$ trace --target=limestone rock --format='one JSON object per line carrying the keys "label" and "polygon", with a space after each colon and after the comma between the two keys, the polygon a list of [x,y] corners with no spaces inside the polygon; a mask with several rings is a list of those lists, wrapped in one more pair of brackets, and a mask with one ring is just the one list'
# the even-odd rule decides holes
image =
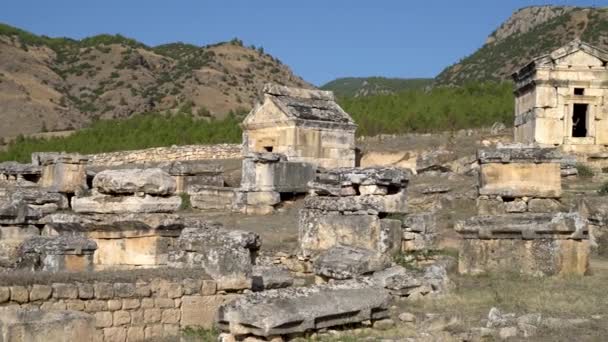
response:
{"label": "limestone rock", "polygon": [[93,186],[99,193],[106,194],[128,194],[143,193],[151,195],[170,195],[175,193],[176,189],[176,182],[169,174],[158,168],[152,168],[150,169],[135,169],[107,170],[99,172],[93,180]]}
{"label": "limestone rock", "polygon": [[390,266],[391,261],[388,257],[377,252],[362,248],[343,245],[339,245],[322,252],[313,262],[313,269],[316,274],[327,278],[340,279],[348,279],[360,275],[382,270]]}
{"label": "limestone rock", "polygon": [[513,144],[511,145],[502,145],[494,149],[480,149],[478,152],[478,159],[481,164],[496,163],[561,163],[563,157],[560,151],[555,148],[544,148]]}
{"label": "limestone rock", "polygon": [[184,230],[177,241],[175,250],[169,254],[169,266],[179,268],[191,267],[202,268],[218,282],[218,290],[251,288],[252,267],[256,253],[260,246],[259,236],[253,233],[234,230],[227,230],[219,228],[201,229],[189,228]]}
{"label": "limestone rock", "polygon": [[363,211],[374,211],[380,213],[405,213],[408,211],[407,206],[407,195],[404,189],[394,194],[384,195],[350,196],[346,197],[312,196],[306,198],[304,202],[305,207],[309,209],[315,209],[329,211],[348,211],[352,212]]}
{"label": "limestone rock", "polygon": [[72,200],[72,209],[78,213],[93,213],[108,214],[131,213],[152,213],[175,212],[180,208],[181,202],[181,197],[177,196],[170,196],[166,197],[156,196],[152,196],[147,194],[142,197],[136,196],[115,196],[103,194],[93,190],[90,195],[83,197],[74,197]]}
{"label": "limestone rock", "polygon": [[253,266],[252,271],[252,290],[258,291],[288,287],[293,285],[294,280],[287,269],[275,266]]}
{"label": "limestone rock", "polygon": [[96,334],[94,317],[86,313],[74,311],[46,311],[35,309],[23,309],[11,307],[0,308],[0,340],[4,341],[19,342],[46,342],[93,341]]}
{"label": "limestone rock", "polygon": [[93,255],[98,245],[93,241],[82,237],[64,236],[56,237],[33,237],[23,242],[20,248],[20,259],[18,263],[18,268],[28,269],[34,271],[49,271],[53,272],[68,271],[91,271],[93,268]]}
{"label": "limestone rock", "polygon": [[218,312],[218,326],[221,330],[237,335],[252,334],[258,336],[268,336],[298,333],[368,320],[375,320],[388,317],[388,308],[390,297],[387,291],[377,287],[373,283],[361,281],[347,281],[342,283],[318,285],[307,287],[280,289],[248,294],[230,303],[223,305]]}

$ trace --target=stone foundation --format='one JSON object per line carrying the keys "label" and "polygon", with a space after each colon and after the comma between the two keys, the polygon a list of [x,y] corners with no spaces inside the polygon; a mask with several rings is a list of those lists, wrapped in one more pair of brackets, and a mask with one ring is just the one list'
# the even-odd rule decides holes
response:
{"label": "stone foundation", "polygon": [[[182,270],[180,275],[168,271],[164,276],[162,272],[140,271],[136,274],[102,272],[94,274],[75,274],[67,278],[59,274],[45,276],[44,282],[38,282],[34,279],[4,277],[0,285],[0,310],[7,308],[80,311],[92,315],[95,319],[93,337],[85,340],[94,341],[146,341],[165,338],[178,339],[181,329],[190,326],[209,328],[213,326],[217,310],[219,306],[240,296],[239,294],[218,293],[217,283],[200,271]],[[80,341],[88,335],[84,334],[64,341]],[[6,317],[3,313],[0,322],[4,322]]]}

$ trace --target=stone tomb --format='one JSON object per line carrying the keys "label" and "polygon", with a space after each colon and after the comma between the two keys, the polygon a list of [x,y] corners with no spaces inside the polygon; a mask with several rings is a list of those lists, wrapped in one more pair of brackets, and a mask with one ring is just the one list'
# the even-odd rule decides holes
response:
{"label": "stone tomb", "polygon": [[456,223],[455,230],[463,237],[463,245],[460,251],[459,262],[459,273],[476,274],[488,272],[517,272],[536,276],[573,274],[582,275],[588,272],[589,242],[587,222],[579,213],[565,213],[562,205],[559,200],[561,195],[560,167],[559,162],[561,156],[556,149],[525,147],[518,145],[489,150],[479,150],[478,155],[480,166],[480,178],[479,197],[477,203],[479,215]]}
{"label": "stone tomb", "polygon": [[407,212],[407,201],[406,190],[410,175],[402,170],[394,168],[340,168],[318,173],[315,181],[308,183],[312,194],[306,198],[304,206],[299,215],[299,240],[301,252],[304,256],[312,256],[339,244],[343,244],[367,249],[384,254],[392,254],[401,250],[402,224],[401,220],[386,218],[390,214],[402,214]]}
{"label": "stone tomb", "polygon": [[39,236],[25,240],[20,246],[18,264],[17,268],[33,271],[60,272],[76,272],[93,271],[94,267],[93,256],[98,245],[92,240],[76,236],[63,236],[49,237]]}
{"label": "stone tomb", "polygon": [[46,217],[43,221],[45,225],[42,231],[42,236],[75,236],[89,239],[95,242],[97,247],[93,260],[95,270],[107,270],[162,267],[167,265],[169,252],[175,247],[177,239],[186,225],[179,216],[171,214],[134,214],[112,215],[90,215],[54,214]]}

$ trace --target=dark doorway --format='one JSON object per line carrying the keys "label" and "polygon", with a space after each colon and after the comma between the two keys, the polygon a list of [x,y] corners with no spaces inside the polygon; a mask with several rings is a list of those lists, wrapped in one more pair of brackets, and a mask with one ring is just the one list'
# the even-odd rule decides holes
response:
{"label": "dark doorway", "polygon": [[572,123],[572,137],[587,137],[587,118],[588,104],[574,104],[573,108]]}
{"label": "dark doorway", "polygon": [[267,152],[272,152],[273,150],[273,146],[264,146],[264,150]]}
{"label": "dark doorway", "polygon": [[584,88],[575,88],[574,91],[574,95],[584,95]]}

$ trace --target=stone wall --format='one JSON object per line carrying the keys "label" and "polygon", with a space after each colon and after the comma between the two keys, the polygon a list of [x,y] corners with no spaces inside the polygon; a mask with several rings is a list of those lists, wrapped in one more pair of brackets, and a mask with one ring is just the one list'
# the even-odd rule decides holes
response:
{"label": "stone wall", "polygon": [[49,279],[14,281],[8,283],[4,280],[0,289],[0,307],[39,308],[43,310],[69,310],[85,312],[94,316],[96,323],[95,341],[145,341],[157,338],[174,338],[180,335],[180,330],[188,326],[211,328],[214,321],[217,308],[222,304],[239,296],[239,294],[227,294],[223,291],[217,292],[217,283],[203,273],[191,272],[190,277],[161,276],[145,279],[122,279],[106,275],[86,277],[51,275]]}
{"label": "stone wall", "polygon": [[89,161],[89,165],[98,166],[96,165],[113,166],[127,164],[139,164],[160,162],[201,160],[212,159],[236,159],[241,158],[241,144],[218,144],[216,145],[192,145],[152,148],[140,150],[123,151],[88,155]]}

